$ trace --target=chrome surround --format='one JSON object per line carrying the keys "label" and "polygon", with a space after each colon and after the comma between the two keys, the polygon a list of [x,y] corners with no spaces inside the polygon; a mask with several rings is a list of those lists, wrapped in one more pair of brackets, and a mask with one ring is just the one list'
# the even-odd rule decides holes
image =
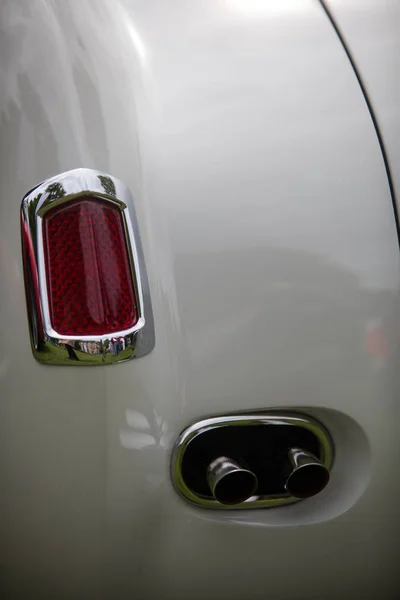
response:
{"label": "chrome surround", "polygon": [[[153,349],[155,341],[153,320],[148,282],[133,200],[128,188],[119,180],[105,173],[90,169],[77,169],[59,175],[45,181],[28,193],[22,200],[21,215],[26,296],[33,354],[38,361],[44,364],[63,365],[101,365],[121,362],[148,354]],[[42,227],[42,218],[50,208],[75,199],[81,195],[97,197],[117,205],[122,214],[126,237],[139,317],[135,326],[129,329],[98,336],[63,336],[53,329],[50,321],[43,248]],[[118,339],[120,344],[112,343],[112,339]]]}
{"label": "chrome surround", "polygon": [[289,425],[305,428],[312,432],[320,442],[320,454],[319,459],[328,470],[332,468],[334,456],[333,442],[330,435],[323,425],[313,418],[303,414],[294,412],[282,413],[275,411],[266,412],[219,416],[203,420],[190,426],[181,433],[176,442],[173,450],[171,462],[171,476],[174,487],[178,494],[187,501],[200,508],[212,508],[222,510],[269,508],[292,504],[303,500],[287,494],[283,495],[254,496],[237,505],[224,505],[213,499],[200,496],[194,493],[186,484],[182,475],[182,462],[187,447],[196,437],[212,429],[230,426],[238,427],[245,426],[274,425],[272,426]]}

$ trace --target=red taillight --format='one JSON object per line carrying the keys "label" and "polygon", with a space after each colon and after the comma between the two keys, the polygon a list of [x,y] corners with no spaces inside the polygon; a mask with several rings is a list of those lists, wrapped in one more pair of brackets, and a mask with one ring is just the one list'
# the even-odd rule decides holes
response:
{"label": "red taillight", "polygon": [[123,331],[133,327],[138,322],[138,311],[122,212],[119,208],[110,202],[96,197],[82,197],[49,209],[43,217],[43,246],[50,320],[52,328],[62,336],[83,336],[100,335]]}

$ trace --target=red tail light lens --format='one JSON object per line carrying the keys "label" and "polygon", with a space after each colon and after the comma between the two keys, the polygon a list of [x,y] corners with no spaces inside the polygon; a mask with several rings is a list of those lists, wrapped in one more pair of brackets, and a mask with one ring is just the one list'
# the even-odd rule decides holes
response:
{"label": "red tail light lens", "polygon": [[122,212],[116,205],[100,198],[86,196],[51,208],[44,214],[42,227],[44,256],[50,321],[53,329],[62,336],[82,336],[101,335],[124,331],[135,326],[139,316]]}

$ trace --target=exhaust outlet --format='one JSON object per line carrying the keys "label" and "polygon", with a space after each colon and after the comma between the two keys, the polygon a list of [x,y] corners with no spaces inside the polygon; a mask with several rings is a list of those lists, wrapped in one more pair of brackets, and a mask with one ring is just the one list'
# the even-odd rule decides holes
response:
{"label": "exhaust outlet", "polygon": [[330,476],[328,468],[310,452],[297,448],[291,448],[288,453],[288,458],[285,479],[285,490],[292,496],[298,498],[306,498],[311,497],[319,493],[325,488],[329,481]]}
{"label": "exhaust outlet", "polygon": [[257,476],[251,471],[242,467],[235,461],[227,457],[221,456],[212,461],[209,465],[207,471],[207,480],[211,491],[215,499],[222,504],[227,505],[234,505],[242,503],[254,495],[258,484]]}

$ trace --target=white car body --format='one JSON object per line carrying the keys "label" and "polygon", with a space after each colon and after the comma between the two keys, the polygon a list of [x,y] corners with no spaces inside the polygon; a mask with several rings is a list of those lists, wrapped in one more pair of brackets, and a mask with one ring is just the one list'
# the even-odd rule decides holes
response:
{"label": "white car body", "polygon": [[[399,44],[400,11],[398,1],[330,0],[326,3],[364,84],[362,89],[340,38],[318,0],[85,0],[17,2],[2,0],[0,11],[0,332],[0,589],[4,598],[211,600],[397,598],[400,590],[398,569],[399,421],[400,416],[398,363],[400,287],[399,252],[393,194],[400,189],[398,134],[400,123]],[[151,354],[122,364],[97,368],[42,366],[32,356],[27,322],[19,225],[21,199],[31,188],[50,176],[80,167],[103,170],[122,180],[131,190],[140,227],[154,313],[156,344]],[[201,510],[186,503],[174,492],[169,473],[171,450],[182,429],[211,415],[269,409],[298,409],[321,420],[333,436],[336,457],[329,486],[316,497],[289,507],[243,511]],[[379,140],[369,107],[380,130]]]}

